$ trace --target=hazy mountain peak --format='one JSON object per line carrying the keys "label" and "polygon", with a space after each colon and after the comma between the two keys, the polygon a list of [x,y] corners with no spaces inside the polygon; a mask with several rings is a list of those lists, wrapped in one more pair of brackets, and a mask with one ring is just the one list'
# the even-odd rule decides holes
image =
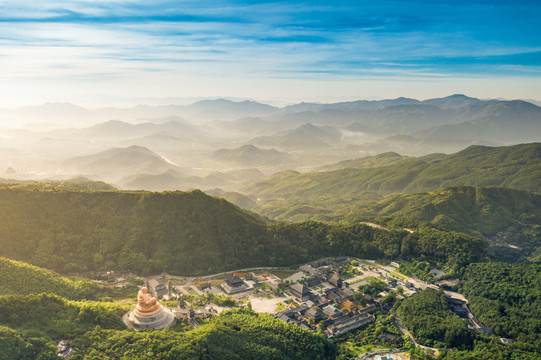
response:
{"label": "hazy mountain peak", "polygon": [[[146,147],[138,145],[131,145],[124,149],[129,150],[143,152],[155,154],[155,153]],[[121,149],[123,148],[118,148]]]}
{"label": "hazy mountain peak", "polygon": [[252,144],[247,144],[231,150],[227,149],[219,149],[213,153],[213,157],[221,161],[240,164],[243,165],[257,166],[266,165],[274,165],[286,163],[292,161],[288,153],[278,151],[274,148],[270,149],[262,149]]}
{"label": "hazy mountain peak", "polygon": [[476,98],[469,97],[463,94],[454,94],[446,97],[444,98],[448,99],[462,99],[475,100],[479,100]]}
{"label": "hazy mountain peak", "polygon": [[476,98],[469,97],[465,95],[461,94],[455,94],[446,97],[440,98],[436,98],[425,100],[421,103],[433,105],[439,107],[443,109],[452,109],[461,107],[465,105],[480,103],[483,101]]}
{"label": "hazy mountain peak", "polygon": [[300,129],[315,130],[319,130],[319,128],[311,123],[307,123],[297,128]]}

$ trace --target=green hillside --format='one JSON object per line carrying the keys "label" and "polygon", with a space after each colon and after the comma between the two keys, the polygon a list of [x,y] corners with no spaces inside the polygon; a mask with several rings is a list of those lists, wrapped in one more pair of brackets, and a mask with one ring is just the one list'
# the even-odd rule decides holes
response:
{"label": "green hillside", "polygon": [[158,273],[165,270],[182,273],[209,272],[255,265],[262,259],[267,231],[266,224],[254,214],[250,214],[221,199],[210,197],[199,191],[162,193],[109,191],[105,192],[47,191],[36,189],[17,189],[5,188],[0,190],[0,217],[4,220],[0,224],[0,243],[4,256],[62,272],[84,271],[98,269],[123,269],[149,273]]}
{"label": "green hillside", "polygon": [[116,303],[108,302],[82,301],[73,301],[51,294],[41,294],[39,295],[8,295],[0,296],[0,324],[15,330],[28,333],[35,337],[43,337],[54,340],[73,338],[93,329],[98,326],[109,329],[124,329],[125,325],[122,321],[122,315],[131,308]]}
{"label": "green hillside", "polygon": [[318,168],[318,171],[329,171],[342,169],[347,168],[368,168],[386,166],[401,163],[412,158],[400,155],[394,152],[386,152],[374,156],[370,156],[349,160],[345,160],[335,164],[327,165]]}
{"label": "green hillside", "polygon": [[59,339],[69,339],[74,349],[72,359],[184,359],[334,359],[336,355],[336,346],[324,337],[302,329],[295,325],[290,325],[265,314],[257,314],[247,309],[239,309],[225,312],[196,329],[184,332],[175,328],[164,331],[139,331],[127,330],[120,317],[129,309],[112,303],[75,302],[51,295],[28,296],[0,296],[0,360],[56,359],[52,352]]}
{"label": "green hillside", "polygon": [[422,256],[454,267],[483,259],[485,244],[478,239],[462,234],[425,229],[411,234],[405,231],[387,231],[360,224],[328,224],[313,222],[294,224],[268,224],[255,214],[246,212],[222,199],[211,197],[199,191],[154,193],[109,191],[104,192],[56,191],[0,188],[0,216],[4,221],[0,223],[0,245],[5,256],[64,273],[100,270],[130,270],[138,273],[155,274],[165,271],[176,274],[205,274],[257,266],[289,266],[327,256],[345,255],[369,258],[396,259],[402,257]]}
{"label": "green hillside", "polygon": [[474,334],[460,318],[451,311],[447,303],[443,292],[428,288],[404,300],[398,308],[397,313],[407,329],[411,331],[415,336],[418,342],[424,345],[438,347],[459,347],[465,349],[469,348],[473,344]]}
{"label": "green hillside", "polygon": [[521,253],[533,260],[539,260],[541,256],[541,195],[526,191],[492,187],[486,188],[478,188],[467,186],[462,186],[436,190],[431,192],[406,195],[399,194],[388,196],[382,201],[359,208],[355,216],[364,216],[386,218],[404,217],[419,222],[428,222],[438,229],[462,232],[478,237],[488,239],[492,245],[500,247],[499,251],[515,254]]}
{"label": "green hillside", "polygon": [[[538,287],[525,287],[536,283],[528,276],[535,275],[535,271],[524,272],[520,265],[505,265],[502,271],[497,270],[501,265],[497,264],[474,264],[466,269],[465,276],[468,293],[469,306],[477,318],[487,324],[490,318],[490,327],[496,332],[495,336],[468,329],[469,321],[461,319],[450,310],[443,292],[432,289],[426,289],[404,300],[397,309],[400,319],[413,334],[419,343],[440,348],[438,359],[445,360],[474,360],[481,359],[498,360],[505,359],[536,360],[541,359],[541,349],[539,342],[539,315]],[[498,301],[489,300],[471,293],[482,294],[487,297],[496,294],[506,300]],[[500,340],[500,336],[511,337],[515,342],[504,345]],[[516,306],[517,297],[521,303],[527,299],[535,303],[524,306]],[[518,281],[517,290],[508,282]],[[502,280],[503,286],[498,286],[498,280]],[[470,275],[479,270],[479,274]],[[490,278],[497,275],[497,280]],[[511,330],[506,332],[502,328]]]}
{"label": "green hillside", "polygon": [[341,204],[336,200],[329,200],[329,206],[306,205],[301,202],[274,202],[254,208],[269,216],[300,221],[308,219],[317,219],[331,221],[343,221],[350,223],[368,220],[394,228],[414,228],[428,226],[442,230],[465,233],[488,241],[492,246],[491,255],[501,260],[512,261],[521,260],[539,261],[541,257],[541,195],[522,190],[493,187],[456,186],[423,193],[409,194],[391,194],[381,200],[367,199]]}
{"label": "green hillside", "polygon": [[0,257],[0,295],[22,295],[46,293],[56,294],[69,299],[92,299],[100,291],[100,287],[91,281],[86,279],[72,279],[62,276],[55,272],[38,267],[29,264]]}
{"label": "green hillside", "polygon": [[83,177],[79,177],[63,181],[40,181],[42,182],[29,181],[25,182],[13,181],[0,182],[0,188],[6,188],[17,189],[15,188],[55,191],[99,191],[116,190],[115,187],[107,183],[100,181],[93,181]]}
{"label": "green hillside", "polygon": [[427,192],[442,188],[462,185],[482,187],[496,186],[541,193],[541,160],[541,143],[533,143],[506,147],[497,147],[473,146],[453,155],[432,154],[417,158],[401,156],[391,153],[344,162],[337,164],[338,170],[312,173],[300,173],[292,171],[286,171],[264,178],[241,190],[245,195],[259,199],[256,206],[250,209],[272,219],[287,221],[304,221],[308,220],[327,221],[342,219],[347,215],[354,215],[361,209],[382,199],[387,195],[394,193],[411,194],[421,192]]}
{"label": "green hillside", "polygon": [[30,337],[4,326],[0,326],[0,350],[0,360],[58,360],[56,348],[54,343],[50,342],[43,338]]}
{"label": "green hillside", "polygon": [[[435,190],[439,188],[460,185],[483,186],[497,186],[541,192],[541,161],[541,142],[504,147],[472,146],[455,154],[444,156],[429,156],[418,158],[402,159],[393,164],[385,166],[377,166],[377,162],[369,168],[346,168],[333,171],[303,174],[292,171],[282,172],[263,179],[245,188],[242,192],[267,201],[280,199],[297,200],[320,205],[338,198],[347,202],[363,198],[363,193],[382,195],[395,192],[410,193]],[[384,156],[381,161],[389,161]]]}
{"label": "green hillside", "polygon": [[541,352],[541,265],[514,265],[502,263],[485,263],[483,264],[472,264],[465,268],[462,278],[462,291],[469,300],[471,310],[483,324],[492,329],[497,336],[512,338],[518,342],[524,350]]}
{"label": "green hillside", "polygon": [[313,360],[334,359],[336,355],[336,347],[324,337],[285,323],[265,314],[257,314],[251,311],[241,309],[223,313],[206,324],[188,332],[182,333],[171,331],[148,331],[142,332],[103,330],[95,330],[74,341],[75,352],[73,360],[85,359],[89,356],[102,359],[117,359],[119,353],[130,358],[175,359],[221,359],[225,360],[234,359],[308,359]]}

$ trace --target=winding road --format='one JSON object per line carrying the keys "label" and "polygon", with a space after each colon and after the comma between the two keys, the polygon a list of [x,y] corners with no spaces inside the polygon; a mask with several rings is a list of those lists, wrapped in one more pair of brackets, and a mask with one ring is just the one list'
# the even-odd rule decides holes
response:
{"label": "winding road", "polygon": [[413,336],[404,325],[398,316],[396,312],[395,313],[395,322],[403,334],[405,334],[409,336],[411,342],[413,342],[416,347],[419,347],[425,350],[429,350],[434,352],[437,357],[439,355],[439,351],[437,348],[433,348],[422,345],[416,342],[415,338]]}

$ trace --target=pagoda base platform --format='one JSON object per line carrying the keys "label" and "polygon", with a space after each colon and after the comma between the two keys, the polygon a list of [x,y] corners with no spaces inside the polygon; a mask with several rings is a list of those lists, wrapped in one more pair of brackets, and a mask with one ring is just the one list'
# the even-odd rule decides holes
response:
{"label": "pagoda base platform", "polygon": [[139,316],[135,314],[135,310],[132,310],[125,314],[122,319],[126,326],[130,328],[134,328],[135,330],[146,329],[162,330],[166,327],[171,327],[175,324],[176,320],[175,316],[171,310],[167,308],[162,306],[161,311],[153,315],[149,316]]}

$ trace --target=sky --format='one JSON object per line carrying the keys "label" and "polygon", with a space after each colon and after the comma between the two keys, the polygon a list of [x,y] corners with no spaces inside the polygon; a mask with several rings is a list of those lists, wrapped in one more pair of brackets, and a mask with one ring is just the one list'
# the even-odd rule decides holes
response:
{"label": "sky", "polygon": [[253,99],[264,102],[333,101],[360,99],[407,97],[423,99],[461,93],[482,98],[541,99],[541,1],[361,1],[273,1],[95,0],[57,1],[1,0],[0,8],[0,105],[5,107],[54,101],[92,104],[109,99],[113,102],[145,101],[154,98],[175,98],[220,97]]}

